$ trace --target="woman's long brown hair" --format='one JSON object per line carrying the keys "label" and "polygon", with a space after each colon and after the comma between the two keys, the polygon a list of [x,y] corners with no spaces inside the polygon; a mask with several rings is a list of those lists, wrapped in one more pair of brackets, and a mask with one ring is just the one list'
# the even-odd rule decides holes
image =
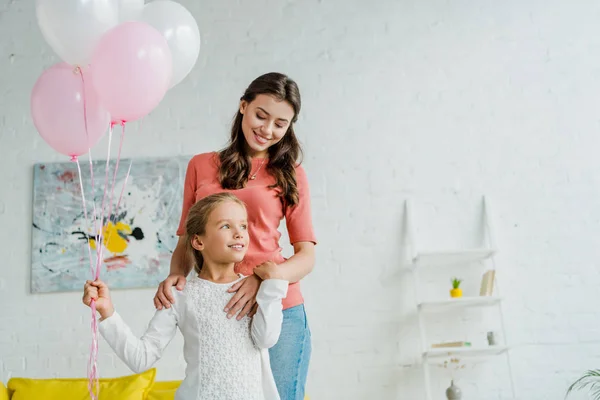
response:
{"label": "woman's long brown hair", "polygon": [[[294,131],[294,124],[297,120],[301,105],[301,99],[298,86],[293,80],[281,73],[268,73],[255,79],[246,90],[241,100],[251,103],[258,95],[263,94],[273,96],[278,100],[288,102],[294,110],[294,116],[284,136],[279,142],[268,149],[269,158],[266,167],[267,172],[275,178],[276,183],[269,187],[277,189],[286,206],[292,206],[297,204],[299,199],[295,170],[296,166],[301,162],[302,150]],[[219,152],[219,178],[221,185],[224,189],[239,189],[245,187],[251,172],[252,162],[247,150],[247,143],[242,130],[242,122],[243,116],[238,108],[232,124],[230,140],[228,146]]]}

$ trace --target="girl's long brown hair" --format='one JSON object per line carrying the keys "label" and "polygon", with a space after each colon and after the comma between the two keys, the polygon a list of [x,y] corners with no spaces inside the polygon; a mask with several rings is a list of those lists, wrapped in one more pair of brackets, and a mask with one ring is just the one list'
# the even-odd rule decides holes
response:
{"label": "girl's long brown hair", "polygon": [[220,205],[227,202],[233,202],[238,204],[245,208],[245,204],[237,197],[231,193],[221,192],[204,197],[193,205],[190,209],[187,217],[185,226],[186,230],[185,236],[186,250],[189,259],[194,260],[194,270],[199,274],[204,263],[204,259],[201,252],[192,246],[192,240],[195,235],[204,235],[206,231],[207,222],[214,209]]}
{"label": "girl's long brown hair", "polygon": [[[294,110],[294,116],[284,136],[279,142],[268,149],[269,158],[266,167],[267,172],[275,178],[276,183],[269,187],[277,189],[285,205],[293,206],[297,204],[299,198],[295,170],[296,166],[301,162],[302,150],[294,131],[294,124],[297,120],[301,105],[301,99],[298,86],[293,80],[281,73],[268,73],[255,79],[246,90],[241,100],[251,103],[258,95],[263,94],[273,96],[278,100],[288,102]],[[247,150],[247,145],[242,128],[242,122],[243,116],[238,108],[232,124],[230,140],[228,146],[219,152],[219,178],[221,185],[224,189],[239,189],[245,186],[251,172],[252,162]]]}

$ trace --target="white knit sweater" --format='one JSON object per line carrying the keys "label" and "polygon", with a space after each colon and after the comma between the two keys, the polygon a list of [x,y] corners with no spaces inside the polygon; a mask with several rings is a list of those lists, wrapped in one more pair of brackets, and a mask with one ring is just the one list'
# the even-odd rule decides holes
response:
{"label": "white knit sweater", "polygon": [[144,335],[140,338],[136,337],[117,312],[100,323],[100,332],[119,357],[135,372],[147,371],[161,356],[163,351],[173,338],[178,327],[184,338],[184,357],[187,364],[186,375],[176,394],[175,400],[279,400],[269,361],[268,349],[278,341],[282,322],[282,308],[281,301],[287,294],[288,282],[280,280],[267,280],[262,283],[257,296],[258,312],[252,319],[246,317],[239,321],[234,318],[228,319],[223,309],[234,294],[226,292],[234,283],[218,284],[197,277],[189,280],[182,292],[172,288],[176,303],[170,308],[157,311],[151,321]]}

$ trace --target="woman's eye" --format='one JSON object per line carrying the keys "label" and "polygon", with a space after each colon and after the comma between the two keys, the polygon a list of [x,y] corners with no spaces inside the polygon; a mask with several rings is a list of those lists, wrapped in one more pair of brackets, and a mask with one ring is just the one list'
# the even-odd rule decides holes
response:
{"label": "woman's eye", "polygon": [[263,120],[267,117],[262,116],[259,114],[257,114],[257,118],[261,120]]}

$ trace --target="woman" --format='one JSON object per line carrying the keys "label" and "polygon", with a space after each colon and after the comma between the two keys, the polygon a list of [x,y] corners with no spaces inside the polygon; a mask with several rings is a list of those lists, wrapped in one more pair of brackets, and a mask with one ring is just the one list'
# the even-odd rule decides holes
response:
{"label": "woman", "polygon": [[[269,73],[256,78],[245,91],[232,125],[230,141],[227,147],[219,152],[198,154],[190,160],[186,173],[181,221],[177,233],[180,237],[172,257],[169,276],[159,286],[154,302],[157,308],[168,307],[175,301],[170,291],[173,285],[182,290],[186,283],[186,278],[192,267],[192,261],[186,258],[185,242],[182,238],[186,216],[192,205],[200,199],[214,193],[225,191],[233,193],[245,203],[248,209],[250,245],[243,261],[236,266],[236,271],[248,277],[231,287],[230,291],[236,292],[224,310],[229,318],[237,315],[238,320],[256,311],[256,297],[261,279],[253,273],[254,267],[277,264],[281,272],[281,278],[290,282],[287,295],[283,302],[283,323],[279,342],[269,350],[272,371],[281,398],[285,400],[303,399],[311,351],[311,338],[299,285],[299,281],[312,271],[315,259],[314,248],[316,242],[311,219],[309,188],[306,175],[299,162],[301,149],[293,128],[301,107],[300,93],[296,83],[281,73]],[[285,217],[290,242],[294,248],[294,255],[287,260],[281,255],[279,223]]]}

